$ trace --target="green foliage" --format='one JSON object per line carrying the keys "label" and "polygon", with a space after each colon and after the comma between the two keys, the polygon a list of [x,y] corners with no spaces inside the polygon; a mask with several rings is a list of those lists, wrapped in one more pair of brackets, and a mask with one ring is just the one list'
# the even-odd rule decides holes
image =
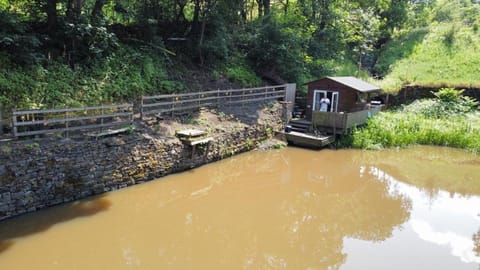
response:
{"label": "green foliage", "polygon": [[404,84],[414,84],[432,87],[439,87],[444,85],[460,87],[475,87],[480,85],[480,77],[478,76],[480,59],[480,49],[479,45],[480,38],[475,32],[475,25],[480,17],[478,12],[479,6],[468,1],[454,0],[450,1],[440,1],[431,8],[434,22],[430,23],[429,27],[410,31],[396,37],[383,48],[374,70],[387,81],[389,85],[396,85],[392,91],[398,91]]}
{"label": "green foliage", "polygon": [[71,51],[72,57],[79,61],[88,61],[105,56],[112,52],[114,48],[119,46],[116,36],[112,33],[107,31],[106,27],[103,26],[93,25],[89,23],[64,23],[63,28],[64,38],[67,42],[67,46],[69,46]]}
{"label": "green foliage", "polygon": [[477,119],[475,123],[470,122],[468,117],[440,118],[429,118],[420,114],[392,112],[385,112],[376,116],[370,120],[365,128],[356,131],[353,135],[353,147],[369,149],[378,149],[386,147],[403,147],[416,144],[448,146],[467,149],[477,152],[480,152],[480,143],[478,139],[480,135],[480,127],[478,119],[478,113],[470,116]]}
{"label": "green foliage", "polygon": [[183,85],[178,82],[169,80],[164,56],[153,49],[147,48],[139,51],[125,46],[117,49],[109,56],[101,61],[94,61],[90,67],[85,66],[72,70],[68,65],[58,62],[53,62],[47,66],[17,67],[8,72],[0,71],[0,94],[2,105],[7,108],[42,108],[76,106],[93,105],[105,103],[118,102],[125,100],[133,100],[143,94],[150,94],[176,92],[184,89]]}
{"label": "green foliage", "polygon": [[393,42],[387,43],[381,50],[378,58],[376,63],[374,67],[374,72],[380,76],[384,76],[388,74],[394,66],[396,62],[410,56],[421,43],[426,35],[428,34],[428,28],[419,28],[402,34],[395,38]]}
{"label": "green foliage", "polygon": [[29,28],[27,25],[20,23],[20,17],[14,14],[8,13],[0,10],[0,50],[9,54],[17,63],[24,64],[36,64],[41,62],[46,59],[41,52],[43,41],[47,38],[43,35],[38,33],[29,33]]}
{"label": "green foliage", "polygon": [[370,119],[365,128],[354,131],[351,140],[352,147],[372,149],[378,149],[386,147],[404,147],[415,144],[438,145],[455,147],[468,149],[476,152],[480,152],[480,112],[476,111],[473,106],[479,105],[471,99],[461,95],[462,91],[447,88],[439,91],[435,94],[437,98],[416,101],[398,111],[390,112],[383,112]]}
{"label": "green foliage", "polygon": [[[261,80],[257,77],[254,71],[250,69],[250,67],[244,63],[240,62],[237,66],[233,63],[229,65],[226,69],[226,74],[228,79],[233,82],[240,84],[243,87],[247,87],[258,86],[261,84]],[[234,62],[237,63],[239,62]]]}
{"label": "green foliage", "polygon": [[433,93],[436,98],[434,99],[430,99],[418,100],[403,108],[403,112],[407,113],[420,114],[429,118],[442,118],[453,117],[475,111],[478,104],[474,99],[463,95],[464,90],[456,90],[452,88],[442,88],[437,92]]}
{"label": "green foliage", "polygon": [[252,31],[249,37],[248,44],[249,50],[247,54],[248,58],[255,66],[256,70],[261,72],[273,70],[285,80],[290,81],[296,81],[304,72],[304,61],[302,45],[304,41],[299,33],[288,27],[289,21],[285,22],[280,21],[273,17],[269,17],[257,21],[249,31]]}

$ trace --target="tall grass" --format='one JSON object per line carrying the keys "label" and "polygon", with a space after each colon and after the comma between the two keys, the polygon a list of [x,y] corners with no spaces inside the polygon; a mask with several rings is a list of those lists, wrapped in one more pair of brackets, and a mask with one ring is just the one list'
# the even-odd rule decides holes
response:
{"label": "tall grass", "polygon": [[[464,87],[475,86],[480,86],[480,51],[480,36],[473,31],[471,27],[463,26],[457,26],[453,23],[433,25],[422,43],[417,44],[410,55],[400,60],[393,62],[389,67],[391,71],[385,77],[385,83],[395,81],[397,85],[413,84],[425,86],[438,87],[443,85]],[[400,89],[391,89],[386,85],[386,89],[392,92]]]}
{"label": "tall grass", "polygon": [[408,113],[404,113],[400,111],[394,112],[383,112],[370,119],[365,128],[354,130],[352,146],[356,148],[373,149],[378,149],[390,147],[404,147],[416,144],[446,146],[467,149],[480,154],[480,112],[472,113],[465,116],[461,116],[450,118],[429,118],[420,114]]}
{"label": "tall grass", "polygon": [[459,88],[480,87],[480,37],[478,31],[480,20],[478,16],[478,7],[472,4],[467,4],[463,1],[455,0],[440,0],[433,10],[431,22],[428,27],[409,31],[398,35],[391,41],[384,46],[379,55],[374,71],[383,78],[379,83],[382,88],[388,92],[393,93],[397,92],[403,85],[410,84],[431,87],[440,87],[447,86]]}
{"label": "tall grass", "polygon": [[480,111],[476,110],[478,103],[467,97],[461,95],[462,91],[457,91],[450,88],[445,88],[434,94],[438,98],[417,101],[396,111],[383,112],[368,121],[366,127],[354,131],[351,141],[352,147],[370,149],[379,149],[387,147],[403,147],[416,144],[447,146],[468,149],[476,153],[480,153]]}

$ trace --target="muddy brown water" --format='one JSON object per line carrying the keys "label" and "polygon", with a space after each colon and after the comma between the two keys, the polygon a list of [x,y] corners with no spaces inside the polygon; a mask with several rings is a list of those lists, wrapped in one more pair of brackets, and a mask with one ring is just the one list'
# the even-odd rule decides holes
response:
{"label": "muddy brown water", "polygon": [[375,152],[347,150],[332,150],[312,151],[296,148],[290,148],[265,152],[251,152],[186,172],[94,198],[73,203],[18,217],[0,223],[0,269],[243,269],[480,269],[480,157],[455,149],[432,147],[417,147],[412,149]]}

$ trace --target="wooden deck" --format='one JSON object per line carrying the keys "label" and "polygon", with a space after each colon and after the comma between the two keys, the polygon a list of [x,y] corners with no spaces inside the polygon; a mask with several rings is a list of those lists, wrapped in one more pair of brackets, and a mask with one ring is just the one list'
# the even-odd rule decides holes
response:
{"label": "wooden deck", "polygon": [[284,135],[288,143],[294,145],[311,148],[316,149],[322,148],[326,146],[335,142],[335,135],[317,135],[309,133],[305,133],[294,131],[289,132],[283,132]]}

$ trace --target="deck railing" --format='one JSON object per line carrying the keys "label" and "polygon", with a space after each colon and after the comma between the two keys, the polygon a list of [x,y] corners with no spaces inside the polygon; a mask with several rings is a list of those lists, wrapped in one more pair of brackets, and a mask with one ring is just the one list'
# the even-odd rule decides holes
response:
{"label": "deck railing", "polygon": [[253,88],[239,89],[206,91],[190,93],[147,96],[143,96],[141,100],[141,118],[151,115],[160,115],[168,113],[172,113],[197,109],[201,107],[217,107],[223,105],[241,104],[246,103],[279,99],[285,99],[287,92],[287,85],[280,85],[276,86],[272,86]]}
{"label": "deck railing", "polygon": [[37,135],[66,133],[67,138],[70,131],[87,131],[98,130],[102,131],[108,128],[117,127],[125,127],[132,124],[133,120],[133,104],[123,104],[121,105],[113,105],[89,107],[77,108],[55,109],[45,110],[27,110],[13,111],[12,115],[13,119],[13,135],[17,137]]}
{"label": "deck railing", "polygon": [[367,119],[378,113],[382,109],[378,107],[379,108],[372,108],[364,110],[353,112],[339,112],[341,113],[313,111],[312,116],[312,124],[313,128],[326,128],[331,129],[337,131],[345,131],[353,128],[357,126],[360,126],[366,123]]}

